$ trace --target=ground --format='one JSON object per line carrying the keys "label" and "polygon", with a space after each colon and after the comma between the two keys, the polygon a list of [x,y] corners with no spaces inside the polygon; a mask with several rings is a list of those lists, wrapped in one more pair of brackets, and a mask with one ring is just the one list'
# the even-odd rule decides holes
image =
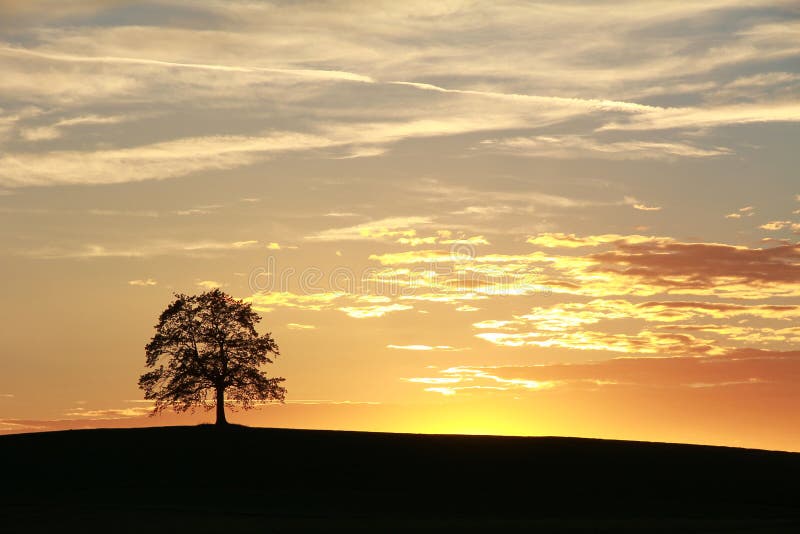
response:
{"label": "ground", "polygon": [[0,436],[0,532],[53,532],[69,527],[84,532],[289,532],[303,530],[389,531],[406,529],[423,530],[588,531],[797,532],[800,527],[800,504],[796,483],[800,476],[800,454],[717,447],[570,438],[419,435],[250,428],[233,426],[225,430],[203,426],[136,429],[98,429]]}

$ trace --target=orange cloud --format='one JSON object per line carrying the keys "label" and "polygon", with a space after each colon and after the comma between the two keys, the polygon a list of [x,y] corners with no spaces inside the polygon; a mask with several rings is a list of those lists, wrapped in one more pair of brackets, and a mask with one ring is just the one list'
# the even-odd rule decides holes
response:
{"label": "orange cloud", "polygon": [[391,349],[398,350],[421,351],[459,351],[464,349],[457,348],[447,345],[435,345],[435,346],[420,344],[404,345],[400,345],[390,344],[385,347]]}
{"label": "orange cloud", "polygon": [[790,228],[794,231],[800,231],[800,223],[794,223],[791,221],[787,221],[771,221],[760,226],[758,228],[770,231],[777,231],[782,230],[786,228]]}
{"label": "orange cloud", "polygon": [[592,247],[605,244],[621,242],[632,243],[650,242],[655,240],[668,241],[668,238],[659,238],[636,235],[629,235],[625,236],[617,234],[612,234],[594,235],[579,237],[574,234],[554,233],[541,233],[526,239],[528,243],[549,248],[567,248]]}
{"label": "orange cloud", "polygon": [[329,292],[306,294],[300,294],[289,292],[280,292],[274,291],[270,292],[258,293],[244,299],[245,302],[251,303],[255,310],[263,313],[270,312],[279,307],[297,308],[307,310],[312,310],[317,311],[327,307],[334,301],[346,295],[340,292]]}
{"label": "orange cloud", "polygon": [[579,350],[606,351],[624,353],[655,354],[721,354],[725,352],[724,348],[716,346],[713,340],[701,339],[689,334],[656,332],[643,330],[633,335],[595,331],[551,332],[532,331],[528,332],[495,332],[479,333],[474,336],[501,346],[518,346],[556,347]]}
{"label": "orange cloud", "polygon": [[685,294],[712,294],[737,298],[763,298],[767,296],[800,296],[800,245],[784,245],[763,249],[712,243],[645,242],[641,243],[616,243],[616,250],[591,254],[586,258],[593,264],[578,274],[599,276],[631,285],[635,288],[649,287],[654,292]]}
{"label": "orange cloud", "polygon": [[412,309],[414,306],[394,303],[393,304],[360,306],[341,307],[337,310],[344,312],[350,317],[359,319],[366,318],[382,317],[388,313],[396,311],[402,311]]}
{"label": "orange cloud", "polygon": [[485,389],[502,391],[517,390],[535,391],[548,389],[556,386],[556,382],[519,378],[505,378],[491,372],[491,368],[465,367],[453,367],[439,371],[444,376],[434,377],[419,377],[402,379],[408,382],[434,385],[438,386],[425,388],[425,391],[438,393],[449,396],[464,391]]}
{"label": "orange cloud", "polygon": [[559,293],[604,297],[615,295],[631,295],[646,296],[662,294],[689,295],[704,295],[744,299],[800,296],[800,244],[785,243],[771,248],[755,248],[717,243],[683,243],[670,238],[612,234],[580,236],[572,234],[545,233],[527,238],[528,243],[547,248],[561,248],[602,247],[606,249],[581,255],[546,254],[540,251],[524,254],[484,254],[460,256],[444,250],[423,250],[370,255],[370,259],[385,265],[441,264],[449,269],[447,278],[442,278],[432,266],[428,272],[432,275],[417,277],[418,287],[432,287],[444,291],[446,279],[460,279],[462,293],[468,288],[487,294],[524,295],[546,290]]}
{"label": "orange cloud", "polygon": [[667,388],[698,388],[738,386],[753,387],[766,384],[780,384],[793,385],[800,381],[800,351],[779,352],[743,349],[721,356],[655,358],[628,357],[576,363],[552,363],[523,366],[457,366],[439,370],[437,376],[406,378],[407,382],[447,387],[449,393],[429,388],[425,390],[452,395],[463,389],[507,390],[512,389],[518,393],[522,390],[533,391],[552,388],[564,389],[608,387],[619,388],[654,388],[661,391]]}
{"label": "orange cloud", "polygon": [[[719,354],[728,350],[727,345],[736,342],[763,343],[771,341],[792,341],[798,339],[798,327],[773,328],[761,326],[690,324],[656,326],[655,330],[647,327],[633,334],[586,330],[586,327],[605,321],[627,319],[629,329],[631,320],[664,323],[672,323],[704,318],[727,319],[744,316],[768,320],[784,321],[800,317],[800,305],[746,305],[723,303],[687,301],[652,301],[637,303],[619,299],[613,300],[596,299],[586,303],[567,303],[544,307],[534,307],[529,312],[504,320],[484,320],[472,324],[481,331],[475,336],[500,346],[524,346],[557,347],[581,350],[600,350],[626,353],[669,354]],[[713,333],[722,340],[700,339],[694,336],[699,333]]]}

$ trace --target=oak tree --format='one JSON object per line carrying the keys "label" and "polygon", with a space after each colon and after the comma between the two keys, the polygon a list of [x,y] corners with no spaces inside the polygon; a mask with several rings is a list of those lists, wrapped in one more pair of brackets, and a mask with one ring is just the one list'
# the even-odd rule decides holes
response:
{"label": "oak tree", "polygon": [[146,367],[152,368],[139,377],[139,387],[144,390],[146,399],[155,401],[153,415],[168,407],[180,412],[199,407],[207,409],[216,408],[216,425],[226,425],[225,404],[248,409],[260,401],[284,401],[286,390],[280,384],[286,379],[268,377],[261,367],[273,362],[272,358],[279,355],[278,346],[269,332],[260,336],[254,327],[261,319],[249,304],[235,299],[218,288],[198,295],[175,294],[175,299],[160,315],[154,336],[146,346]]}

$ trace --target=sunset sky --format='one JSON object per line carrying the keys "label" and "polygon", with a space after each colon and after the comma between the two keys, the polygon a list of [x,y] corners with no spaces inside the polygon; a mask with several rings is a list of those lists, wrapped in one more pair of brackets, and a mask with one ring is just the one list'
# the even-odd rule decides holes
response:
{"label": "sunset sky", "polygon": [[151,417],[137,383],[157,318],[176,292],[197,293],[216,287],[253,304],[282,351],[269,373],[286,377],[287,404],[228,414],[232,422],[263,426],[390,431],[557,435],[701,443],[800,451],[800,5],[795,1],[390,1],[0,1],[0,323],[0,433],[81,427],[186,424],[213,420],[213,413]]}

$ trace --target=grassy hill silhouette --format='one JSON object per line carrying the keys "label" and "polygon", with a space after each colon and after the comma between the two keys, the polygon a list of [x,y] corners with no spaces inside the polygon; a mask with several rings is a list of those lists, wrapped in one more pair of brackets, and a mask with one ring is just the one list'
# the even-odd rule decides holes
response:
{"label": "grassy hill silhouette", "polygon": [[403,529],[460,530],[630,531],[797,532],[800,516],[797,482],[800,478],[800,454],[719,447],[586,439],[396,434],[233,427],[224,430],[203,426],[66,431],[0,436],[0,532],[54,532],[77,526],[81,532],[279,532],[306,529],[382,531]]}

